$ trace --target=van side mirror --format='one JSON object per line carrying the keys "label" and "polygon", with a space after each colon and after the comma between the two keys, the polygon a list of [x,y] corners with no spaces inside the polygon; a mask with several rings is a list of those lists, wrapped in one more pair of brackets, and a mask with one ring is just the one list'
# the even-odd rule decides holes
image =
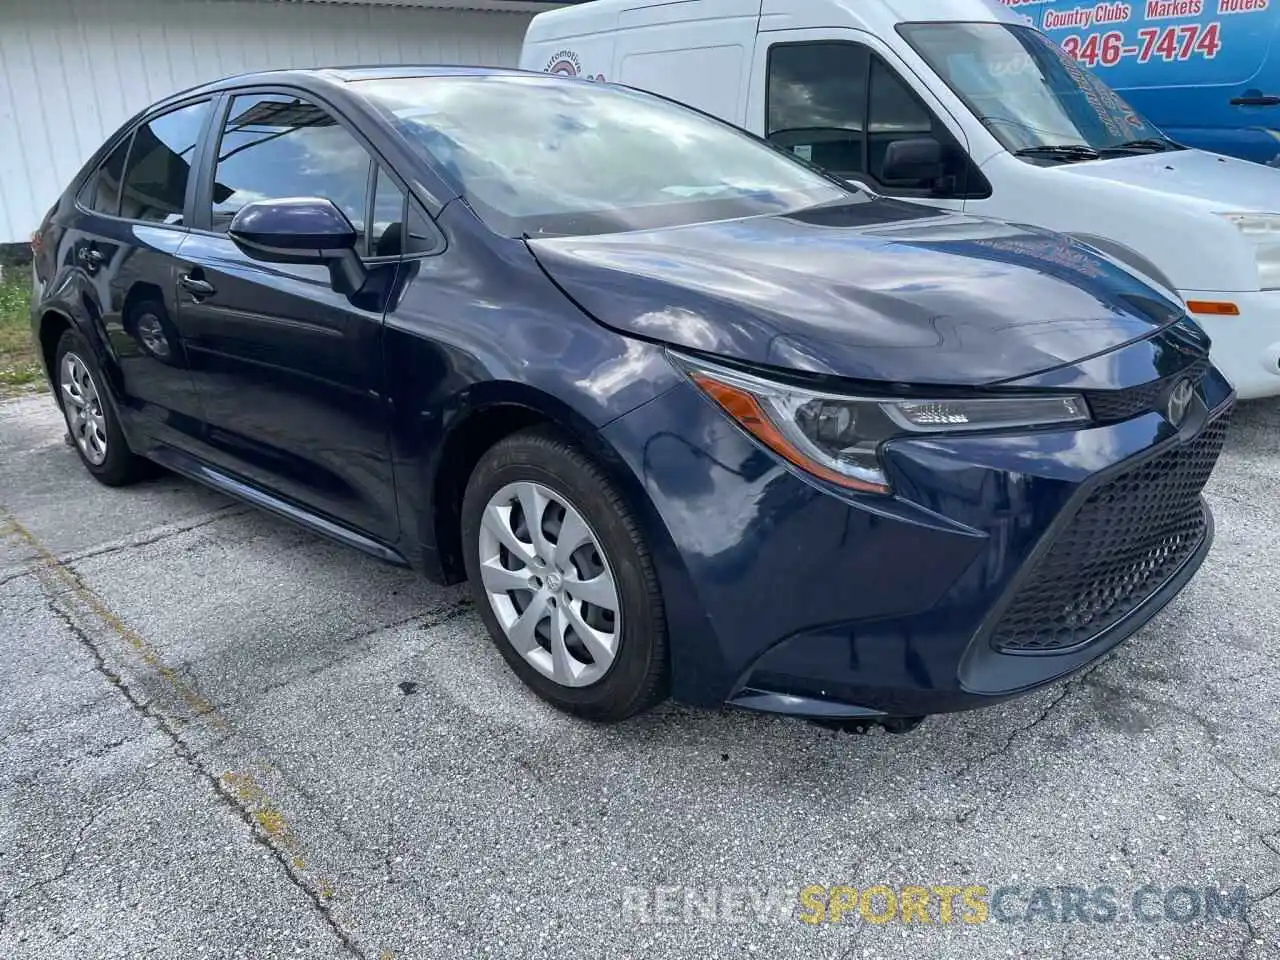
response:
{"label": "van side mirror", "polygon": [[880,179],[887,182],[908,181],[933,183],[944,176],[943,148],[939,141],[931,137],[893,141],[887,146]]}
{"label": "van side mirror", "polygon": [[366,273],[355,248],[359,236],[349,219],[332,201],[322,198],[305,197],[252,201],[237,212],[228,228],[228,235],[239,248],[252,258],[275,263],[328,265],[336,291],[346,294],[355,293],[365,283]]}

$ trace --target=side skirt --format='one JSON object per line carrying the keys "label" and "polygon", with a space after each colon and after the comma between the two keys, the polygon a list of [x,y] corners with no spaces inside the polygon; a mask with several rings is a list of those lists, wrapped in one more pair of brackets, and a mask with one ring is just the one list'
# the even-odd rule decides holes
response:
{"label": "side skirt", "polygon": [[412,565],[399,552],[354,530],[277,497],[257,487],[232,477],[185,453],[168,446],[156,446],[147,451],[147,456],[167,469],[240,500],[261,508],[328,538],[361,551],[393,565],[407,568]]}

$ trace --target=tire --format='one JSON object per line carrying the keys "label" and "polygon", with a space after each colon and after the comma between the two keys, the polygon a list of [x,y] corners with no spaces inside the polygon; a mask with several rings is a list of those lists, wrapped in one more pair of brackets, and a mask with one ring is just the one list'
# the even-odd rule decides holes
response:
{"label": "tire", "polygon": [[[551,430],[533,429],[505,437],[483,455],[469,479],[463,501],[462,526],[464,560],[475,603],[495,644],[515,673],[538,695],[561,710],[594,722],[618,722],[651,708],[667,696],[668,656],[664,606],[652,559],[633,511],[605,473],[582,450]],[[535,551],[532,529],[524,520],[529,489],[545,491],[547,501],[535,500],[541,512],[545,559],[522,560]],[[495,524],[505,511],[507,530],[520,539],[518,557],[505,545],[512,541],[495,537]],[[565,564],[555,549],[567,531],[574,542],[588,537]],[[531,588],[503,592],[508,575],[518,581],[528,579]],[[552,645],[551,630],[564,623],[565,646]],[[594,645],[582,642],[573,622],[597,638]],[[617,612],[609,611],[606,578],[610,577]],[[533,638],[520,629],[521,620],[536,621]],[[599,604],[572,595],[578,585],[591,595]],[[533,609],[541,595],[546,597],[545,614]],[[609,646],[598,638],[612,638],[612,660],[606,654]],[[523,637],[524,653],[511,639]],[[570,519],[570,509],[585,526]]]}
{"label": "tire", "polygon": [[[77,330],[69,329],[63,333],[56,350],[53,377],[58,403],[63,412],[73,446],[90,475],[106,486],[124,486],[150,475],[149,463],[131,451],[123,434],[118,414],[106,389],[105,379],[89,344]],[[87,407],[91,411],[87,424],[76,415]],[[71,391],[67,388],[71,380],[79,380]],[[77,396],[85,402],[81,406],[76,403]],[[92,433],[94,440],[85,440]]]}

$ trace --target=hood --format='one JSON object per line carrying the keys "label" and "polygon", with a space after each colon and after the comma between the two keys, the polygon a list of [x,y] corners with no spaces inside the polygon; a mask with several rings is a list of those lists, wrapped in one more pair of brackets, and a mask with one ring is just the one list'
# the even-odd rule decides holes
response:
{"label": "hood", "polygon": [[1148,154],[1057,166],[1054,171],[1070,176],[1114,183],[1157,193],[1192,203],[1212,212],[1280,212],[1280,169],[1234,158],[1189,149],[1175,152]]}
{"label": "hood", "polygon": [[1150,334],[1181,316],[1181,309],[1107,259],[1061,235],[877,198],[791,214],[611,235],[529,240],[530,249],[560,288],[597,321],[624,333],[732,359],[854,379],[965,386],[1013,380],[1094,356]]}

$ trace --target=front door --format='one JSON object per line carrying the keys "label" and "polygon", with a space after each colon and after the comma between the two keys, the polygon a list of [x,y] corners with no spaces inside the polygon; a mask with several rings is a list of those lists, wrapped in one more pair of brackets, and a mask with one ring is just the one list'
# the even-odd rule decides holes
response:
{"label": "front door", "polygon": [[[205,413],[210,460],[249,482],[320,515],[390,544],[397,539],[398,527],[388,437],[388,412],[382,350],[385,297],[366,292],[391,289],[400,256],[380,256],[378,228],[387,218],[368,211],[388,189],[374,186],[377,166],[363,146],[322,107],[293,96],[252,94],[232,97],[215,151],[208,229],[192,231],[179,250],[178,300],[182,328]],[[255,260],[238,248],[224,232],[237,211],[251,200],[301,196],[330,198],[356,226],[371,278],[364,295],[347,296],[334,290],[327,267],[273,264]],[[397,220],[404,195],[395,188]]]}

